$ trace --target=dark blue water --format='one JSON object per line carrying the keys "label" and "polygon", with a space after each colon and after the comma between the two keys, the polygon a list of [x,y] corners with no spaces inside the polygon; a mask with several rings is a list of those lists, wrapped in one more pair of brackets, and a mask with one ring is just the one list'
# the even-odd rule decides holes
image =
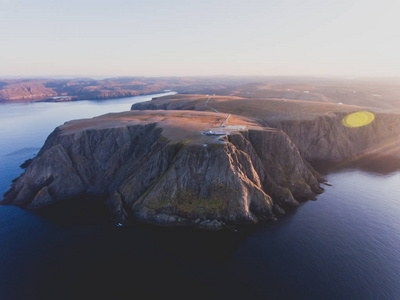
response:
{"label": "dark blue water", "polygon": [[[315,201],[305,202],[299,209],[274,223],[243,228],[236,232],[203,232],[187,229],[169,229],[137,224],[130,227],[117,227],[107,220],[106,214],[99,207],[93,215],[90,210],[91,204],[78,210],[73,206],[52,208],[47,214],[39,214],[10,206],[0,206],[0,299],[156,299],[173,297],[177,299],[369,299],[400,299],[400,172],[381,173],[351,169],[338,171],[325,176],[332,185]],[[56,126],[70,119],[93,116],[113,111],[129,110],[131,103],[149,100],[151,95],[117,100],[60,103],[10,104],[0,106],[0,192],[4,194],[13,179],[21,173],[19,166],[24,160],[33,156],[43,144],[46,137]]]}

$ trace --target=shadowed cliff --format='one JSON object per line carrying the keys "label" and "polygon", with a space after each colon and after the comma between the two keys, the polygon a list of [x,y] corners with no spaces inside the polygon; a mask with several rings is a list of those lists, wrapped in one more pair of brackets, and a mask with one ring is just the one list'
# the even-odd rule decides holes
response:
{"label": "shadowed cliff", "polygon": [[[59,127],[49,136],[45,144],[20,177],[16,179],[1,203],[17,205],[31,209],[41,208],[61,201],[91,199],[107,205],[116,222],[125,223],[135,220],[169,226],[194,226],[199,228],[218,229],[237,224],[256,223],[263,220],[273,220],[289,208],[298,206],[300,201],[313,198],[324,190],[319,185],[324,181],[308,162],[331,161],[339,165],[347,161],[353,161],[368,157],[389,156],[400,159],[400,114],[379,109],[345,105],[276,99],[250,99],[237,97],[193,95],[175,95],[156,99],[131,106],[135,111],[106,115],[90,119],[70,121]],[[361,126],[348,126],[344,120],[349,116],[360,111],[366,111],[371,120]]]}
{"label": "shadowed cliff", "polygon": [[[176,95],[157,98],[147,102],[134,104],[131,109],[135,110],[150,109],[212,111],[210,107],[220,112],[236,114],[256,119],[261,126],[277,128],[285,132],[298,148],[303,158],[309,161],[326,160],[338,162],[357,159],[367,156],[389,156],[400,160],[400,113],[376,108],[328,103],[323,103],[285,99],[268,99],[262,98],[254,99],[237,97],[194,95]],[[369,124],[355,128],[343,126],[343,119],[348,115],[360,111],[370,111],[375,117],[374,121]]]}
{"label": "shadowed cliff", "polygon": [[[261,127],[252,119],[232,115],[222,128],[221,124],[226,118],[226,114],[182,111],[136,111],[101,116],[95,118],[68,122],[55,129],[26,170],[13,184],[11,189],[6,193],[2,203],[22,206],[31,209],[39,208],[60,201],[67,201],[72,198],[89,197],[106,203],[117,222],[126,223],[133,219],[156,224],[178,226],[189,225],[201,228],[218,229],[227,225],[249,223],[273,219],[287,208],[297,206],[301,200],[312,199],[323,190],[318,183],[324,181],[303,158],[297,148],[286,134],[280,130]],[[219,132],[219,136],[203,134],[211,131]]]}

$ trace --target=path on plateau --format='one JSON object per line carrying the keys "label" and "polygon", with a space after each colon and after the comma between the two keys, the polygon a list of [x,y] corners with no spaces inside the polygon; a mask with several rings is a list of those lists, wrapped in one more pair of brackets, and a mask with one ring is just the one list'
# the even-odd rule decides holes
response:
{"label": "path on plateau", "polygon": [[[210,101],[210,97],[209,96],[205,104],[206,109],[207,108],[210,108],[211,109],[217,113],[221,113],[219,111],[212,107],[208,105],[209,101]],[[230,114],[228,114],[227,118],[223,121],[222,122],[219,127],[225,126],[224,125],[228,120],[230,116]]]}

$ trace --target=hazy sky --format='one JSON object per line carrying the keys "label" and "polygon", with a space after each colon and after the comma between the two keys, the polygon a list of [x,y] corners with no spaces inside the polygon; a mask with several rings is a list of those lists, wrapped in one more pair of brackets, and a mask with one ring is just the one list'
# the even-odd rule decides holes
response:
{"label": "hazy sky", "polygon": [[165,75],[321,75],[344,76],[400,76],[400,0],[195,0],[139,0],[0,0],[0,76],[95,75],[115,76],[136,75],[152,76]]}

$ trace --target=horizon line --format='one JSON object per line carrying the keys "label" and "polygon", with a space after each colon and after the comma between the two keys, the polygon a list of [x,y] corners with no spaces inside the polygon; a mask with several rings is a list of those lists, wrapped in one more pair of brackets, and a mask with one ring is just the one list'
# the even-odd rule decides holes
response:
{"label": "horizon line", "polygon": [[101,80],[119,78],[208,78],[221,77],[250,78],[291,78],[295,79],[298,78],[321,79],[329,79],[352,80],[372,80],[370,79],[379,80],[387,79],[396,80],[400,80],[400,76],[389,75],[387,76],[362,76],[318,75],[248,75],[225,74],[203,75],[110,75],[97,75],[91,74],[93,75],[0,75],[0,80],[21,79],[57,79],[62,80],[85,79]]}

